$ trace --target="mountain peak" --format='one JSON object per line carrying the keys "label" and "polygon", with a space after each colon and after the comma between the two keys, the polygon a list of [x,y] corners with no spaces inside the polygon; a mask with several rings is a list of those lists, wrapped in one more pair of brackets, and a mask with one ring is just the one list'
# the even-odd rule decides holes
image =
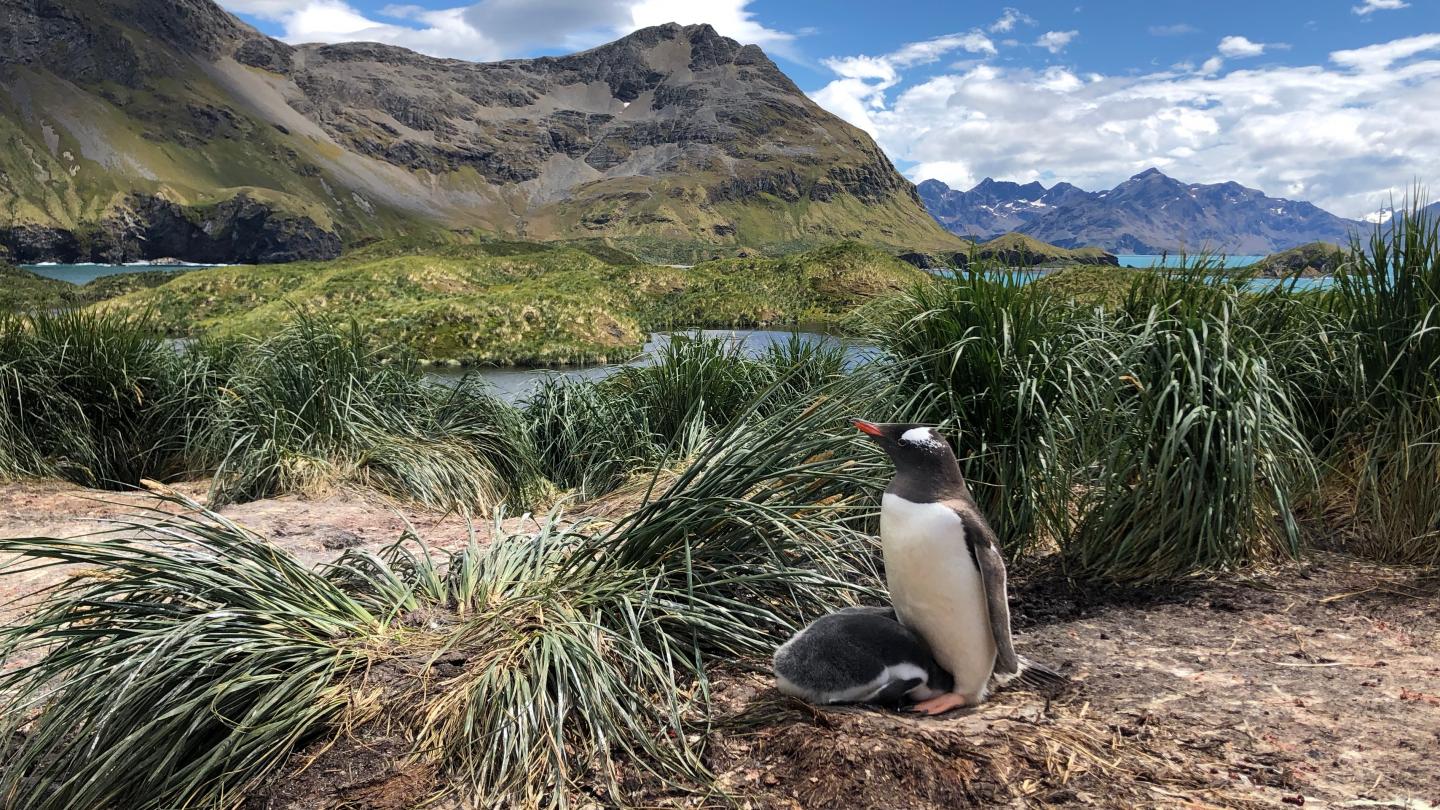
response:
{"label": "mountain peak", "polygon": [[1039,197],[1031,194],[1037,183],[1022,186],[989,179],[969,193],[926,194],[923,198],[933,215],[955,233],[988,237],[1010,230],[1065,248],[1092,246],[1119,253],[1157,253],[1167,250],[1209,250],[1234,254],[1266,254],[1315,241],[1345,244],[1358,223],[1343,219],[1305,202],[1270,197],[1233,181],[1213,184],[1184,184],[1151,166],[1107,191],[1087,192],[1061,181]]}
{"label": "mountain peak", "polygon": [[[702,251],[828,241],[851,236],[899,246],[959,246],[924,210],[915,191],[868,135],[814,104],[756,45],[741,45],[705,24],[652,26],[582,53],[485,63],[439,58],[376,43],[286,45],[245,26],[210,0],[0,0],[1,63],[27,66],[0,84],[0,127],[23,142],[0,152],[0,200],[20,200],[25,219],[0,214],[0,244],[23,243],[26,257],[187,258],[188,243],[165,241],[215,210],[259,223],[301,218],[326,235],[323,252],[339,249],[339,235],[374,239],[417,224],[483,229],[537,239],[614,236]],[[122,155],[98,177],[76,172],[69,153],[54,149],[50,137],[87,142],[87,153]],[[218,152],[228,160],[225,185],[187,171]],[[201,212],[153,193],[167,186],[192,188],[191,199],[220,201]],[[790,213],[777,224],[748,213],[776,201]],[[108,235],[98,248],[75,236],[82,226]],[[68,118],[50,114],[63,83]],[[302,233],[286,225],[255,225],[265,233]],[[288,243],[263,256],[301,255]],[[50,185],[30,183],[35,174],[58,179]],[[226,209],[241,188],[257,190]],[[139,152],[131,145],[148,141],[159,145]]]}

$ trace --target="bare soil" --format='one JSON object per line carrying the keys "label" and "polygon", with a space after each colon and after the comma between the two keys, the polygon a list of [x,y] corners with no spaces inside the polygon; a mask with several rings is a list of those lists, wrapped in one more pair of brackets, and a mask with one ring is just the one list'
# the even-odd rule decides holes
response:
{"label": "bare soil", "polygon": [[[1132,807],[1370,807],[1434,810],[1440,807],[1440,573],[1375,566],[1331,554],[1310,561],[1162,588],[1094,591],[1076,588],[1052,570],[1018,576],[1012,596],[1021,653],[1071,674],[1075,687],[1057,696],[1006,689],[979,707],[934,720],[863,708],[817,709],[778,695],[758,661],[716,675],[716,719],[708,748],[716,780],[712,798],[675,794],[633,778],[627,802],[643,806],[787,808]],[[372,494],[336,493],[321,499],[269,499],[221,510],[312,563],[332,559],[343,545],[383,546],[399,537],[408,522],[434,546],[466,542],[466,521],[386,502]],[[404,809],[443,785],[443,776],[403,759],[403,740],[374,737],[339,740],[248,807]],[[57,484],[0,485],[0,536],[66,536],[93,530],[99,521],[151,503],[143,494],[97,493]],[[0,603],[53,580],[53,570],[40,577],[0,577]],[[577,807],[612,805],[604,796],[576,801]],[[612,503],[583,510],[609,512]]]}
{"label": "bare soil", "polygon": [[1053,576],[1021,580],[1015,599],[1022,626],[1017,645],[1029,657],[1060,667],[1076,681],[1073,690],[1055,697],[1005,690],[980,707],[935,720],[864,709],[818,710],[779,696],[759,674],[724,679],[720,702],[731,727],[716,733],[714,757],[723,787],[753,794],[754,807],[945,808],[973,806],[1062,807],[1379,807],[1431,810],[1440,802],[1440,575],[1389,569],[1329,556],[1225,581],[1197,582],[1180,588],[1088,594],[1072,590]]}

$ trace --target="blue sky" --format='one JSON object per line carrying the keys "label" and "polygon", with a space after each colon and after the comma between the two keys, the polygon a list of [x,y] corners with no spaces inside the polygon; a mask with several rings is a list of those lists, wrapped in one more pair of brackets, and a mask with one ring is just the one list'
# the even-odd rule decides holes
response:
{"label": "blue sky", "polygon": [[380,40],[443,56],[478,60],[568,52],[611,40],[635,28],[667,21],[712,23],[722,34],[761,45],[822,106],[870,132],[910,179],[938,178],[964,188],[986,176],[1105,188],[1153,164],[1183,181],[1212,182],[1234,179],[1278,196],[1309,199],[1348,217],[1374,210],[1419,179],[1440,186],[1440,0],[1213,0],[1209,2],[1142,2],[1138,0],[1006,2],[845,2],[750,0],[219,0],[261,30],[290,41]]}

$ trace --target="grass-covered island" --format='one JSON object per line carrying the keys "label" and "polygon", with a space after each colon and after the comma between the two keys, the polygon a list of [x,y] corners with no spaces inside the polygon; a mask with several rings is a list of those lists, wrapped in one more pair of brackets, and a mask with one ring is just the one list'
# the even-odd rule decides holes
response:
{"label": "grass-covered island", "polygon": [[300,313],[362,324],[367,337],[385,356],[408,356],[424,362],[544,365],[614,361],[637,353],[650,331],[674,327],[738,327],[778,324],[833,326],[866,301],[913,286],[926,274],[879,248],[848,242],[777,258],[729,258],[683,267],[649,264],[598,241],[553,244],[492,240],[458,243],[385,241],[334,261],[214,268],[186,273],[162,285],[111,298],[99,308],[107,312],[148,313],[167,335],[268,335]]}
{"label": "grass-covered island", "polygon": [[[0,635],[0,796],[9,808],[560,806],[950,807],[971,805],[1256,806],[1432,795],[1436,645],[1433,567],[1440,562],[1440,256],[1436,225],[1413,216],[1347,260],[1326,291],[1255,291],[1211,271],[1125,271],[1123,294],[1078,301],[1071,287],[976,273],[934,278],[853,245],[788,259],[737,259],[680,270],[638,265],[585,246],[512,250],[469,245],[427,255],[364,251],[338,263],[198,271],[90,309],[10,315],[0,322],[0,476],[32,498],[36,481],[57,479],[115,492],[144,485],[167,496],[131,518],[81,537],[2,532],[3,580],[50,587],[17,607]],[[973,712],[929,723],[879,713],[816,711],[778,698],[760,675],[773,648],[800,624],[840,604],[881,599],[875,509],[890,468],[846,423],[850,415],[942,424],[1012,563],[1022,652],[1071,670],[1082,691],[1050,701],[1006,692]],[[656,324],[824,319],[850,312],[855,332],[882,351],[854,366],[840,350],[795,343],[751,359],[704,340],[674,342],[656,362],[597,381],[552,379],[517,406],[500,402],[475,381],[450,390],[428,383],[411,357],[578,360],[630,345]],[[305,500],[341,488],[429,517],[376,544],[341,537],[333,564],[312,569],[289,550]],[[564,333],[563,350],[501,352],[490,334],[542,335]],[[234,509],[274,498],[291,513],[264,535]],[[426,535],[445,512],[477,516],[475,531],[447,544]],[[165,337],[197,322],[215,329],[179,349]],[[524,307],[548,295],[552,317],[532,323]],[[426,303],[438,292],[468,303],[438,310]]]}

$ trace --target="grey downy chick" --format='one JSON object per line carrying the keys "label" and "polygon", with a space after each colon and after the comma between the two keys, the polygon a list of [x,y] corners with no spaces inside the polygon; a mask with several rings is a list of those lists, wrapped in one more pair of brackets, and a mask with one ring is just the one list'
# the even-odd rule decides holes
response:
{"label": "grey downy chick", "polygon": [[851,607],[823,616],[801,630],[778,649],[773,660],[777,688],[784,693],[818,705],[862,703],[892,706],[923,700],[948,692],[953,684],[950,674],[940,667],[922,638],[899,622],[892,608]]}

